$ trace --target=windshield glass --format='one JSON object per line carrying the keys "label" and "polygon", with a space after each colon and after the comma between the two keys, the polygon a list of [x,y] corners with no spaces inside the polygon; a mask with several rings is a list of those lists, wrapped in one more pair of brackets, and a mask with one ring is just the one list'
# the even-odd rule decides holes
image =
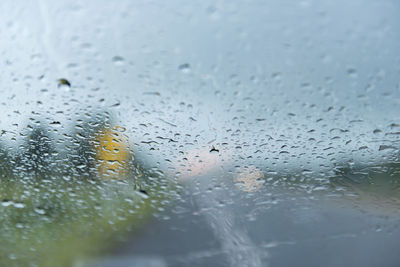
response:
{"label": "windshield glass", "polygon": [[400,264],[399,244],[400,190],[399,144],[400,128],[400,31],[399,3],[395,1],[256,1],[100,1],[55,1],[40,0],[21,3],[6,1],[0,2],[0,113],[0,217],[1,225],[0,266],[376,266],[395,266]]}

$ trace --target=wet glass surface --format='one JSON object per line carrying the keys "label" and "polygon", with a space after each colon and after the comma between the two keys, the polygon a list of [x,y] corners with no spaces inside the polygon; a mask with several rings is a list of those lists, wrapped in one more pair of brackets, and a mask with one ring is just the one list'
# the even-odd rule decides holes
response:
{"label": "wet glass surface", "polygon": [[0,4],[0,80],[1,228],[0,265],[11,266],[158,266],[395,266],[400,265],[400,178],[399,174],[400,98],[400,31],[400,5],[395,1],[189,1],[39,1],[20,3],[3,0]]}

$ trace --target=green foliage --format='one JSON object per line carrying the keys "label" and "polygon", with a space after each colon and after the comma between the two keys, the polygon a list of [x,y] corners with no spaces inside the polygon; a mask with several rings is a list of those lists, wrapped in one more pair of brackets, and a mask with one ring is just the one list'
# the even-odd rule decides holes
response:
{"label": "green foliage", "polygon": [[50,180],[22,179],[12,179],[0,182],[0,225],[1,223],[0,236],[2,243],[0,247],[0,266],[25,266],[32,263],[42,266],[71,266],[76,260],[86,258],[94,255],[110,245],[120,234],[137,228],[145,222],[157,201],[157,197],[145,197],[134,189],[135,185],[128,181],[100,181],[90,183],[86,181],[66,181],[59,177],[54,177]]}
{"label": "green foliage", "polygon": [[[0,226],[0,266],[71,266],[78,261],[97,255],[128,231],[135,230],[145,223],[168,196],[169,185],[160,172],[154,173],[141,169],[132,161],[129,165],[130,174],[123,180],[103,180],[93,170],[94,158],[92,145],[94,132],[99,126],[89,129],[91,125],[87,124],[81,129],[88,134],[80,139],[73,138],[74,146],[67,151],[57,151],[46,128],[33,128],[26,137],[17,154],[11,154],[0,142]],[[77,160],[60,160],[67,155],[77,156]]]}

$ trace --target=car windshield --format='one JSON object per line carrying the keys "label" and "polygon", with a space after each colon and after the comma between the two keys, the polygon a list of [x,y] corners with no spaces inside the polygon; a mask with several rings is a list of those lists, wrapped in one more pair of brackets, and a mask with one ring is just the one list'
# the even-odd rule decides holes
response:
{"label": "car windshield", "polygon": [[160,1],[93,1],[41,0],[19,2],[6,0],[0,2],[0,212],[0,266],[279,266],[400,266],[400,166],[399,151],[400,125],[400,3],[394,0],[380,1],[366,0],[236,1],[220,0],[184,1],[180,0]]}

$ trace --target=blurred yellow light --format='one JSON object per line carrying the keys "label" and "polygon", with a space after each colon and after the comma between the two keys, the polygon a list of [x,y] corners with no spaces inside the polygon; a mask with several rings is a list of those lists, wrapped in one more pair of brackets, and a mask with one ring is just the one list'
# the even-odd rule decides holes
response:
{"label": "blurred yellow light", "polygon": [[111,128],[102,129],[99,133],[96,139],[98,143],[96,150],[96,158],[98,162],[98,170],[99,174],[102,178],[111,179],[124,179],[128,172],[129,168],[129,162],[130,154],[128,146],[127,138],[123,136],[120,131],[119,132],[120,127],[116,126]]}

